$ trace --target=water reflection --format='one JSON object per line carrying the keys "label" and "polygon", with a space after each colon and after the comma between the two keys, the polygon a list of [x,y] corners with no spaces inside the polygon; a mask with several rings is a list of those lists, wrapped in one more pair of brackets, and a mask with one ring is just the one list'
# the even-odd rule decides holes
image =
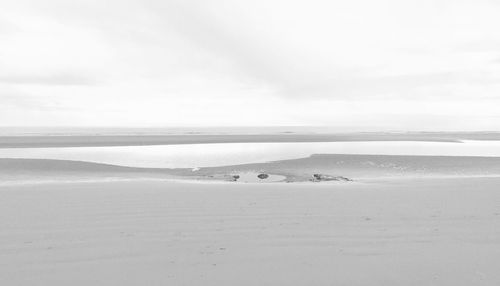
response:
{"label": "water reflection", "polygon": [[33,158],[71,160],[93,162],[135,167],[188,168],[230,165],[261,162],[308,157],[312,154],[364,154],[387,155],[421,155],[444,156],[479,156],[500,157],[500,141],[464,141],[464,143],[436,142],[376,142],[369,142],[285,143],[235,143],[213,144],[173,145],[149,146],[90,147],[46,148],[0,149],[0,158]]}

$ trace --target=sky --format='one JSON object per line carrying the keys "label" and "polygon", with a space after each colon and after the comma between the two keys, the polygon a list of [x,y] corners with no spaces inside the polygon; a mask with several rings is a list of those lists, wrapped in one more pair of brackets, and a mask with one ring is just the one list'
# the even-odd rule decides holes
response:
{"label": "sky", "polygon": [[500,1],[494,0],[362,0],[340,1],[215,0],[203,1],[141,0],[137,1],[75,0],[0,0],[0,126],[100,126],[135,127],[212,126],[330,126],[345,130],[431,130],[500,130]]}

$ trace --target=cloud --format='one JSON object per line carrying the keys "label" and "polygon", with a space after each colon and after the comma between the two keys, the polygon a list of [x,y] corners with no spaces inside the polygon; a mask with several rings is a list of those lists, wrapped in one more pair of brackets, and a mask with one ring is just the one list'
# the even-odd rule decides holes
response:
{"label": "cloud", "polygon": [[[356,4],[324,3],[316,0],[306,5],[292,1],[285,7],[275,1],[257,2],[245,5],[222,3],[206,5],[202,2],[192,1],[187,4],[176,2],[155,6],[154,14],[164,16],[165,21],[160,21],[196,46],[212,55],[220,63],[214,70],[238,75],[240,81],[266,85],[277,91],[276,95],[293,99],[323,96],[332,98],[357,97],[418,97],[429,93],[429,89],[443,90],[443,86],[457,85],[479,86],[498,84],[498,77],[488,64],[489,46],[495,42],[492,22],[498,22],[486,4],[467,5],[444,2],[438,8],[426,3],[416,7],[392,1],[384,1],[379,6],[360,1]],[[477,39],[475,30],[494,37]],[[452,97],[454,91],[447,90],[441,96]],[[480,16],[476,26],[465,25]],[[471,10],[470,18],[459,20]],[[368,4],[366,9],[360,8],[360,3]],[[442,15],[439,10],[446,11],[449,15]],[[421,21],[422,17],[427,18],[426,22]],[[438,94],[431,91],[434,97]]]}
{"label": "cloud", "polygon": [[19,31],[19,28],[11,22],[4,19],[0,16],[0,35],[5,35],[17,32]]}
{"label": "cloud", "polygon": [[[495,99],[500,91],[500,73],[498,66],[498,33],[500,6],[488,1],[413,1],[407,0],[299,1],[257,0],[253,1],[139,0],[108,1],[18,0],[3,4],[0,13],[0,95],[7,88],[15,88],[18,92],[35,96],[41,101],[28,104],[19,97],[9,97],[10,105],[19,100],[18,110],[34,108],[45,101],[54,103],[52,109],[41,108],[35,123],[49,122],[55,125],[60,118],[65,125],[88,122],[95,124],[203,125],[274,124],[330,124],[342,122],[356,122],[359,126],[377,119],[380,124],[392,124],[389,112],[395,108],[404,114],[412,112],[417,104],[421,111],[412,121],[426,126],[425,115],[436,118],[436,126],[450,126],[443,118],[425,108],[436,101],[438,107],[457,106],[446,118],[461,118],[468,103],[477,101],[477,110],[497,103]],[[470,125],[480,121],[468,113],[462,119]],[[360,116],[358,106],[367,106]],[[333,112],[330,106],[342,108]]]}
{"label": "cloud", "polygon": [[23,109],[44,109],[44,105],[42,101],[38,98],[19,93],[0,93],[0,100],[2,104],[2,109],[18,108]]}
{"label": "cloud", "polygon": [[[409,99],[422,98],[436,95],[432,90],[438,90],[442,91],[444,88],[457,86],[461,87],[466,86],[470,87],[479,86],[490,86],[495,91],[500,90],[496,85],[500,85],[500,75],[484,73],[456,72],[442,72],[438,73],[434,73],[378,76],[376,75],[369,77],[365,76],[324,79],[320,81],[314,81],[311,83],[291,83],[282,91],[286,96],[299,97],[326,97],[348,99],[377,98],[381,99],[396,98],[404,98]],[[443,99],[447,98],[456,99],[459,97],[470,97],[470,94],[444,93],[440,93],[439,98]]]}
{"label": "cloud", "polygon": [[58,73],[54,74],[41,75],[39,74],[23,75],[0,75],[0,83],[20,85],[60,85],[64,86],[75,85],[94,85],[99,84],[97,80],[86,76],[72,73]]}

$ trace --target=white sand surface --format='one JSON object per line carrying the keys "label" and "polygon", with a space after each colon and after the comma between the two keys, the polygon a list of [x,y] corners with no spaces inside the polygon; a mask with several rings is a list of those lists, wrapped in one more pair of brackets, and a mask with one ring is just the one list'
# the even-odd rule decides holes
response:
{"label": "white sand surface", "polygon": [[315,184],[311,183],[279,184],[192,183],[139,181],[132,182],[66,183],[0,187],[0,285],[244,285],[448,285],[452,286],[500,285],[500,178],[469,178],[465,179],[432,179],[379,181],[375,183]]}

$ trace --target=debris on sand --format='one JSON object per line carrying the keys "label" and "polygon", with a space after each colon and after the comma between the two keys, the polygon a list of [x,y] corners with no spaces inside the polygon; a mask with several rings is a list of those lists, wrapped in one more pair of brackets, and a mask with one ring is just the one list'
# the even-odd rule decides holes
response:
{"label": "debris on sand", "polygon": [[225,176],[227,181],[234,181],[232,182],[238,181],[238,180],[240,177],[240,175],[227,175]]}
{"label": "debris on sand", "polygon": [[329,181],[352,181],[351,179],[341,176],[334,176],[323,174],[313,174],[313,178],[309,180],[314,182]]}
{"label": "debris on sand", "polygon": [[260,179],[266,179],[270,176],[268,174],[262,173],[256,176]]}

